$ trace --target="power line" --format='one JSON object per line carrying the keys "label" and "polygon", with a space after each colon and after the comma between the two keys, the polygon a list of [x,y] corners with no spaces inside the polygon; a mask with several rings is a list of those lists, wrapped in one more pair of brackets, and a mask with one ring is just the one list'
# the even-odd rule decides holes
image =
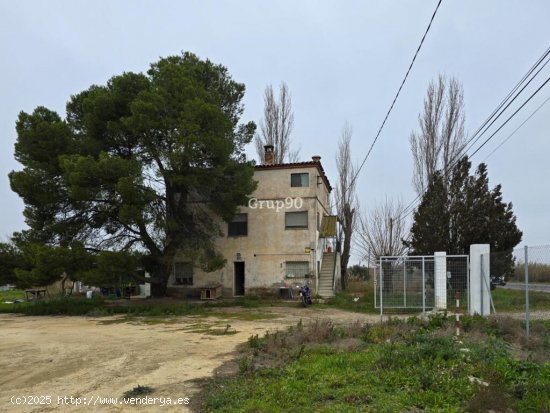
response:
{"label": "power line", "polygon": [[513,118],[531,99],[550,81],[550,77],[548,77],[544,83],[521,105],[502,125],[481,144],[470,156],[471,157],[472,157],[484,146]]}
{"label": "power line", "polygon": [[[514,87],[491,114],[476,131],[468,141],[466,145],[476,136],[481,132],[481,131],[504,105],[521,85],[533,72],[550,53],[550,46],[539,58],[523,77]],[[531,80],[539,73],[537,72]],[[548,61],[544,64],[548,63]]]}
{"label": "power line", "polygon": [[[481,137],[496,121],[526,88],[534,79],[540,72],[550,61],[550,59],[548,59],[531,78],[511,100],[507,103],[505,107],[500,110],[500,113],[485,127],[483,126],[477,130],[484,129],[482,133],[474,140],[468,148],[463,151],[466,152],[473,147],[473,146]],[[502,107],[506,99],[508,99],[526,78],[525,76],[518,84],[514,89],[505,99],[499,106],[496,111],[498,111],[500,107]],[[467,146],[474,138],[477,133],[477,131],[467,142],[465,146]],[[550,52],[550,48],[549,48],[546,53],[547,56]],[[487,124],[489,119],[488,117],[484,124]],[[494,116],[495,111],[494,113],[490,116]]]}
{"label": "power line", "polygon": [[529,117],[524,120],[510,135],[506,138],[490,153],[483,159],[483,162],[489,158],[491,156],[502,146],[522,127],[550,100],[549,96],[542,104],[537,107],[535,111],[532,112]]}
{"label": "power line", "polygon": [[[532,94],[527,98],[521,106],[500,125],[498,129],[494,132],[472,153],[468,156],[472,157],[496,135],[513,117],[515,117],[520,110],[550,81],[550,77]],[[399,220],[404,219],[408,216],[413,212],[416,205],[417,201],[421,199],[425,192],[418,195],[404,210],[403,214],[395,219]],[[529,120],[550,98],[549,98],[541,105],[509,136],[490,154],[487,157],[491,155],[507,140]],[[447,169],[451,170],[465,154],[462,154],[456,158],[458,158],[456,162],[452,162]]]}
{"label": "power line", "polygon": [[[471,154],[468,156],[472,157],[500,131],[535,95],[550,81],[550,77],[532,94],[527,98],[521,106],[500,125],[498,129],[492,134]],[[415,205],[419,199],[423,196],[425,192],[418,195],[404,210],[403,214],[395,219],[399,220],[404,219],[411,214],[414,210]],[[507,140],[529,120],[550,98],[549,98],[541,105],[510,135],[490,154],[487,157],[491,155]],[[450,164],[449,170],[452,169],[465,154],[456,157],[459,159],[455,162]]]}
{"label": "power line", "polygon": [[[479,140],[510,105],[525,89],[548,63],[550,59],[547,60],[512,99],[506,104],[511,97],[531,75],[550,53],[549,47],[508,94],[491,114],[468,140],[465,144],[463,150],[449,163],[444,172],[448,172],[454,168],[458,162],[475,143]],[[404,219],[413,212],[416,205],[423,195],[423,193],[418,195],[415,199],[405,207],[402,215],[396,219]],[[548,82],[548,78],[545,83],[511,116],[497,131],[498,132],[536,93]],[[472,156],[482,147],[479,147],[471,156]],[[471,146],[468,145],[475,139]],[[495,131],[491,138],[497,133]],[[487,140],[482,146],[489,141]],[[501,110],[504,105],[506,106]]]}
{"label": "power line", "polygon": [[439,0],[437,5],[432,15],[428,25],[424,33],[416,51],[405,75],[389,109],[388,110],[382,123],[367,153],[347,188],[352,186],[357,178],[361,170],[365,164],[368,158],[384,127],[389,116],[393,109],[396,102],[405,83],[425,40],[428,33],[434,20],[438,10],[443,0]]}

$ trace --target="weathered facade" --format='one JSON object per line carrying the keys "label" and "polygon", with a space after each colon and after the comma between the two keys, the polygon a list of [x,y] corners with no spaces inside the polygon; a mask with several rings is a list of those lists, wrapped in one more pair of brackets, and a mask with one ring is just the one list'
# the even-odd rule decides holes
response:
{"label": "weathered facade", "polygon": [[[231,224],[222,223],[225,234],[216,241],[219,250],[227,260],[226,265],[220,270],[209,273],[204,272],[182,259],[176,259],[169,287],[172,292],[187,297],[198,296],[202,287],[220,285],[224,296],[252,295],[278,291],[280,287],[287,285],[295,286],[306,281],[319,294],[320,274],[325,272],[324,289],[325,295],[330,295],[334,284],[338,285],[339,272],[334,239],[324,238],[320,232],[323,219],[330,215],[330,197],[331,187],[322,167],[319,157],[313,157],[312,161],[287,164],[270,164],[266,155],[267,164],[255,166],[254,179],[259,183],[247,207],[242,207]],[[335,235],[330,232],[325,235]]]}

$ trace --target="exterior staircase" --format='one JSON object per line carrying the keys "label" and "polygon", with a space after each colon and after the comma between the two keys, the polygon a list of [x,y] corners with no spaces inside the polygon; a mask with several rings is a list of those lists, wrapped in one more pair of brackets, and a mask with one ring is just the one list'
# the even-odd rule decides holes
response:
{"label": "exterior staircase", "polygon": [[319,282],[318,295],[324,298],[329,298],[334,296],[333,283],[334,260],[336,259],[336,252],[324,252],[323,255],[321,267],[321,271],[319,275]]}

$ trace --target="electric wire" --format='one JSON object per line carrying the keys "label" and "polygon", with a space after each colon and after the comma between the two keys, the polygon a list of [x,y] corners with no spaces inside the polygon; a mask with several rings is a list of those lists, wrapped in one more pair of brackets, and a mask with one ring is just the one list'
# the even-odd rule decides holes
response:
{"label": "electric wire", "polygon": [[[470,138],[466,144],[467,146],[471,142],[470,146],[463,151],[466,152],[473,147],[473,146],[481,137],[498,119],[509,107],[516,99],[534,79],[540,72],[550,61],[550,59],[548,59],[531,78],[513,98],[507,103],[505,107],[501,109],[499,114],[492,120],[490,124],[486,126],[476,139]],[[550,53],[550,48],[549,51]]]}
{"label": "electric wire", "polygon": [[[486,144],[526,105],[550,80],[550,77],[546,79],[546,80],[521,106],[501,124],[502,125],[474,151],[469,157],[473,156]],[[394,219],[399,220],[404,219],[411,214],[414,210],[418,201],[421,199],[424,194],[425,193],[418,194],[416,198],[405,208],[403,214]],[[494,150],[487,157],[493,154],[501,146],[512,136],[543,106],[547,103],[550,98],[548,98],[520,125]],[[457,161],[451,165],[450,169],[456,165]],[[459,161],[464,155],[459,156]]]}
{"label": "electric wire", "polygon": [[[541,63],[550,53],[550,47],[546,49],[546,50],[533,65],[522,78],[501,102],[493,111],[489,116],[476,131],[468,141],[466,145],[475,137],[479,134],[482,130],[505,104],[511,97],[515,92],[526,80],[536,69]],[[536,76],[535,74],[531,80]],[[548,63],[548,61],[544,64]]]}
{"label": "electric wire", "polygon": [[536,108],[536,110],[531,113],[529,117],[524,120],[510,135],[506,138],[491,152],[483,159],[483,162],[489,158],[491,156],[499,149],[522,127],[550,100],[549,96],[543,103]]}
{"label": "electric wire", "polygon": [[[482,124],[464,145],[464,150],[458,154],[449,164],[445,171],[446,172],[453,169],[460,160],[487,131],[504,112],[510,105],[518,97],[540,72],[550,61],[549,58],[513,98],[510,102],[506,103],[510,98],[522,85],[550,53],[550,46],[516,85]],[[395,219],[403,219],[410,215],[414,210],[418,201],[422,198],[423,193],[419,195],[404,208],[403,214]],[[539,92],[549,79],[547,79],[542,86],[538,88],[536,92],[528,98],[514,114],[502,124],[497,131],[498,132],[513,116],[519,112],[531,98]],[[495,131],[487,141],[482,144],[470,157],[476,154],[496,133]],[[506,106],[502,109],[505,104]],[[473,140],[474,142],[470,145]]]}
{"label": "electric wire", "polygon": [[353,186],[354,183],[370,155],[374,146],[379,138],[388,118],[392,111],[403,87],[419,53],[430,29],[440,6],[443,0],[439,0],[420,42],[403,79],[394,98],[392,103],[387,112],[379,129],[362,162],[357,170],[354,175],[348,186],[348,189]]}
{"label": "electric wire", "polygon": [[501,126],[482,143],[470,156],[471,157],[472,157],[492,139],[514,116],[533,98],[550,80],[549,76],[544,83],[518,108]]}
{"label": "electric wire", "polygon": [[[473,136],[483,129],[474,143],[478,141],[504,112],[510,105],[526,88],[550,60],[547,60],[546,62],[529,81],[500,112],[492,122],[491,119],[499,110],[535,69],[550,52],[550,47],[545,53],[504,99],[485,121]],[[472,157],[478,152],[512,119],[520,112],[531,99],[539,93],[550,80],[549,76],[504,122],[469,156]],[[531,113],[528,117],[485,158],[486,159],[499,149],[505,143],[524,125],[550,100],[550,96]],[[417,195],[415,199],[405,207],[402,214],[394,219],[399,220],[404,219],[412,213],[416,207],[417,202],[421,199],[424,193]],[[474,145],[470,145],[467,149],[468,142],[472,141],[473,137],[471,137],[464,146],[465,150],[457,155],[454,160],[450,162],[446,170],[451,170]],[[408,234],[404,240],[410,239],[411,233],[410,228]],[[490,121],[490,125],[484,128]]]}

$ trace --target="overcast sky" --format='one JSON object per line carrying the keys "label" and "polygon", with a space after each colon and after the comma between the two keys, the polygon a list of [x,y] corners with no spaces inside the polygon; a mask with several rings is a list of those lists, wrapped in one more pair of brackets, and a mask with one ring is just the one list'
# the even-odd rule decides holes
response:
{"label": "overcast sky", "polygon": [[[10,188],[7,173],[21,167],[13,158],[16,119],[20,111],[32,112],[39,104],[65,115],[65,105],[70,96],[96,84],[104,84],[110,77],[126,71],[143,72],[159,58],[188,51],[226,66],[235,80],[246,84],[244,120],[260,121],[265,85],[286,82],[291,92],[295,118],[294,143],[301,147],[302,161],[318,153],[331,182],[336,182],[335,161],[336,143],[346,120],[353,126],[352,153],[357,163],[362,161],[390,105],[436,5],[437,0],[379,1],[122,1],[24,1],[0,0],[0,169],[0,235],[5,241],[13,231],[24,229],[23,203]],[[368,208],[388,198],[401,198],[407,204],[415,198],[412,183],[412,158],[408,140],[411,131],[416,129],[427,86],[440,73],[456,76],[464,86],[467,131],[472,134],[550,45],[549,0],[444,0],[397,104],[359,178],[358,190],[362,206]],[[550,244],[550,103],[545,106],[487,161],[492,186],[502,183],[505,202],[513,202],[519,225],[524,233],[523,245]],[[550,95],[549,84],[472,160],[476,166]],[[543,70],[538,85],[550,75],[550,66]],[[251,144],[249,155],[256,156]]]}

